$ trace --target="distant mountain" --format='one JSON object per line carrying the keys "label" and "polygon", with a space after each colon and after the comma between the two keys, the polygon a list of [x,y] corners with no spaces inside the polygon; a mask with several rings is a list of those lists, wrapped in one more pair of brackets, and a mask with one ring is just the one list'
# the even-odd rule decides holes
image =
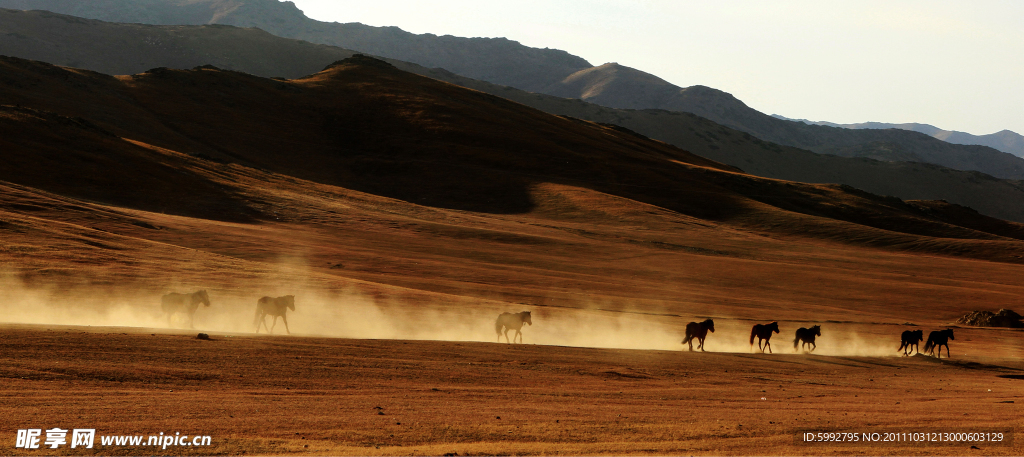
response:
{"label": "distant mountain", "polygon": [[504,38],[466,38],[428,34],[415,35],[395,27],[373,27],[357,23],[327,23],[308,18],[291,2],[270,0],[0,0],[0,7],[24,10],[43,10],[85,18],[113,22],[161,25],[204,25],[217,24],[259,28],[277,36],[330,45],[415,63],[429,67],[441,67],[465,76],[537,92],[577,71],[593,66],[585,60],[561,50],[531,48]]}
{"label": "distant mountain", "polygon": [[187,68],[206,65],[268,77],[296,78],[317,72],[328,63],[352,56],[355,52],[341,48],[281,38],[259,29],[216,25],[192,26],[161,26],[113,23],[58,14],[46,11],[27,11],[0,9],[0,54],[37,60],[114,75],[137,74],[156,67]]}
{"label": "distant mountain", "polygon": [[987,147],[959,145],[914,132],[899,130],[856,130],[795,122],[770,116],[753,109],[726,92],[704,86],[680,87],[639,70],[612,63],[579,71],[545,89],[544,93],[571,98],[576,98],[609,107],[625,109],[656,109],[693,113],[729,127],[749,133],[763,140],[822,153],[847,157],[864,157],[887,161],[913,161],[937,164],[960,170],[976,170],[1006,179],[1024,179],[1024,159]]}
{"label": "distant mountain", "polygon": [[415,35],[393,27],[372,27],[361,24],[327,23],[309,19],[293,3],[267,0],[1,0],[0,7],[23,9],[40,9],[107,21],[158,24],[224,24],[242,27],[257,27],[278,36],[337,46],[430,67],[444,68],[459,75],[529,91],[588,101],[610,107],[632,109],[660,109],[693,113],[768,141],[831,155],[872,158],[885,161],[914,161],[937,164],[960,170],[977,170],[1000,178],[1024,179],[1024,159],[988,147],[956,145],[913,132],[854,130],[814,126],[777,119],[752,109],[728,93],[702,86],[682,88],[638,70],[616,64],[594,67],[583,59],[559,50],[530,48],[504,38],[462,38],[427,34]]}
{"label": "distant mountain", "polygon": [[[449,71],[388,59],[389,63],[401,69],[502,97],[546,112],[625,128],[760,176],[808,182],[845,184],[879,194],[909,199],[944,200],[973,208],[985,214],[1009,220],[1024,221],[1024,186],[1020,182],[997,179],[979,172],[959,171],[930,164],[854,159],[818,154],[765,141],[690,113],[655,110],[614,109],[583,101],[539,94],[463,77]],[[16,57],[50,60],[67,66],[73,60],[77,67],[114,74],[136,74],[155,67],[191,68],[207,64],[262,76],[300,77],[315,72],[339,58],[350,57],[355,51],[277,37],[253,28],[245,29],[226,26],[150,26],[135,24],[115,24],[41,12],[0,11],[0,51],[20,50]],[[14,89],[2,99],[5,104],[20,103],[19,95],[30,88],[26,80],[0,79],[0,84]],[[706,88],[689,88],[689,96],[709,95],[713,100],[720,92]],[[98,112],[89,117],[107,122],[104,113]],[[216,157],[217,151],[199,150],[203,154]]]}
{"label": "distant mountain", "polygon": [[919,132],[949,143],[967,145],[982,145],[1020,157],[1024,157],[1024,136],[1009,130],[1003,130],[996,133],[985,135],[974,135],[964,132],[944,130],[928,124],[912,123],[904,123],[900,124],[890,123],[870,122],[850,124],[840,124],[824,121],[811,121],[804,119],[791,119],[774,113],[772,117],[785,120],[800,122],[811,125],[819,125],[852,129],[898,129]]}

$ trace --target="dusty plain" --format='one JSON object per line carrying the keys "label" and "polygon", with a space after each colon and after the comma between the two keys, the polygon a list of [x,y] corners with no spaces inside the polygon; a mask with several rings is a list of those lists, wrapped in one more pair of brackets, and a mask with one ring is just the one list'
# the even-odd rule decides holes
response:
{"label": "dusty plain", "polygon": [[[306,79],[282,82],[208,68],[113,77],[14,59],[0,59],[0,144],[5,160],[0,176],[0,437],[13,446],[17,429],[96,427],[98,435],[211,435],[213,447],[4,450],[14,454],[195,455],[286,454],[358,455],[721,454],[750,455],[1020,455],[1024,450],[1011,432],[1002,443],[803,444],[802,432],[1010,432],[1022,422],[1024,331],[958,327],[952,322],[972,310],[1019,309],[1024,293],[1024,227],[941,202],[906,202],[833,185],[815,185],[759,178],[615,127],[551,116],[490,96],[404,73],[366,58],[341,63]],[[897,353],[903,329],[954,329],[949,360]],[[295,295],[296,308],[272,335],[253,335],[253,309],[259,296]],[[194,330],[181,317],[161,314],[161,294],[206,289],[213,305],[197,310]],[[524,345],[499,343],[493,322],[502,311],[532,311],[534,325],[523,328]],[[688,352],[680,343],[688,321],[715,320],[704,352]],[[770,354],[755,354],[748,341],[752,324],[779,321]],[[813,354],[794,351],[794,331],[820,323],[823,330]]]}

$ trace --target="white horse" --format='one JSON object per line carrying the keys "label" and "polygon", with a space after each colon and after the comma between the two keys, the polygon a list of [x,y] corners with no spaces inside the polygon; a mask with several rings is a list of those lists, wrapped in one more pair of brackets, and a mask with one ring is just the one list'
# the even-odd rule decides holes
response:
{"label": "white horse", "polygon": [[287,322],[286,313],[287,309],[295,310],[294,299],[293,294],[285,296],[274,298],[267,296],[263,297],[258,300],[255,314],[254,324],[256,327],[256,333],[259,332],[261,321],[263,327],[267,328],[265,321],[265,316],[270,315],[274,317],[273,325],[267,329],[268,333],[272,333],[273,329],[276,325],[277,318],[281,317],[286,327],[286,332],[290,334]]}
{"label": "white horse", "polygon": [[[495,329],[498,336],[499,343],[504,329],[504,334],[507,343],[512,343],[518,336],[520,344],[522,341],[522,336],[521,329],[524,323],[528,324],[532,326],[532,320],[530,311],[526,311],[518,313],[502,313],[498,318],[495,324]],[[515,330],[516,332],[511,342],[508,340],[507,334],[509,330]]]}
{"label": "white horse", "polygon": [[189,318],[189,327],[194,329],[194,316],[200,304],[204,304],[207,308],[211,305],[206,290],[202,290],[189,294],[169,293],[161,297],[161,307],[163,312],[167,314],[168,324],[171,325],[171,321],[175,313],[186,313]]}

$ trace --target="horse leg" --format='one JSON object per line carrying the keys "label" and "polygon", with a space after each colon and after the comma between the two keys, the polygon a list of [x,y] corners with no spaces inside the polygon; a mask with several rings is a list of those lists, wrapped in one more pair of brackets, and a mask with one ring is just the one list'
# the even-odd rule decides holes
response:
{"label": "horse leg", "polygon": [[772,351],[770,345],[770,340],[766,340],[766,347],[771,355]]}
{"label": "horse leg", "polygon": [[276,327],[276,323],[278,319],[279,316],[275,315],[273,321],[272,325],[270,329],[270,333],[272,333],[274,328]]}
{"label": "horse leg", "polygon": [[267,330],[268,334],[269,333],[271,332],[270,328],[267,327],[265,321],[266,314],[265,313],[262,317],[261,315],[261,320],[263,328]]}
{"label": "horse leg", "polygon": [[519,344],[523,344],[521,329],[517,329],[516,334],[513,339],[514,342],[516,337],[518,337],[519,341]]}
{"label": "horse leg", "polygon": [[288,327],[286,316],[287,315],[282,315],[282,320],[284,323],[286,327],[286,333],[290,335],[290,331]]}
{"label": "horse leg", "polygon": [[[950,357],[949,347],[948,344],[946,344],[947,352],[947,358],[951,358]],[[939,351],[940,353],[941,355],[941,346]]]}
{"label": "horse leg", "polygon": [[[507,334],[510,329],[506,327],[504,330],[504,335],[506,339],[507,344],[511,344],[507,336]],[[499,338],[499,343],[500,341],[500,336]]]}
{"label": "horse leg", "polygon": [[707,352],[703,349],[705,339],[704,338],[700,338],[699,340],[699,344],[698,348],[703,352]]}

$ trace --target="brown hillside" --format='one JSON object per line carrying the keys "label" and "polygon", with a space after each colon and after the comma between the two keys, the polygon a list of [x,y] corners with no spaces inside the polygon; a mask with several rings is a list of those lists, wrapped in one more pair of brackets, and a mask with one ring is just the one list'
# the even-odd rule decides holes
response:
{"label": "brown hillside", "polygon": [[[786,220],[782,230],[842,238],[826,221],[839,220],[895,232],[951,238],[992,238],[990,234],[936,220],[904,203],[840,187],[779,182],[735,173],[735,169],[613,127],[555,117],[509,101],[404,72],[376,59],[361,57],[346,60],[308,78],[283,82],[209,68],[187,71],[166,69],[116,78],[16,59],[4,59],[1,76],[9,83],[0,95],[10,102],[85,120],[88,124],[122,138],[173,151],[258,168],[285,175],[430,206],[496,213],[527,213],[536,207],[530,188],[545,183],[586,187],[603,193],[625,197],[700,218],[758,224],[770,219]],[[8,168],[9,180],[55,191],[63,190],[28,179],[49,169],[30,170],[38,163],[22,161],[26,169]],[[93,199],[97,193],[77,195]]]}
{"label": "brown hillside", "polygon": [[[549,115],[503,99],[403,72],[371,58],[353,58],[302,80],[278,81],[218,69],[168,70],[114,77],[16,59],[1,60],[0,156],[0,309],[4,316],[0,377],[9,433],[73,418],[107,436],[172,430],[213,436],[211,448],[168,448],[170,454],[690,454],[948,453],[963,454],[968,447],[801,445],[792,437],[811,426],[848,429],[916,427],[940,413],[965,410],[944,424],[956,430],[984,427],[1006,429],[1018,421],[1021,333],[1010,329],[957,328],[951,358],[895,357],[901,330],[942,328],[975,309],[1014,308],[1023,296],[1021,224],[999,221],[941,202],[905,202],[835,185],[814,185],[755,177],[617,127]],[[254,302],[261,296],[295,295],[288,319],[291,335],[252,335]],[[161,311],[162,293],[206,289],[213,304],[195,312],[195,327]],[[531,310],[534,324],[523,329],[523,345],[494,344],[496,314]],[[715,319],[706,352],[679,352],[686,322]],[[771,354],[755,354],[747,339],[752,324],[773,320],[781,325]],[[822,325],[814,353],[798,353],[789,345],[795,328]],[[157,448],[100,446],[97,454],[153,455]],[[1020,445],[984,443],[986,454],[1020,454]]]}
{"label": "brown hillside", "polygon": [[[929,203],[907,203],[840,186],[803,184],[755,177],[617,127],[552,116],[503,99],[404,72],[371,58],[348,59],[307,78],[284,82],[216,69],[168,70],[113,77],[16,59],[2,59],[3,99],[5,154],[3,212],[8,264],[31,284],[67,281],[66,287],[124,283],[141,290],[157,290],[169,283],[207,287],[240,298],[249,283],[284,291],[297,281],[319,290],[356,288],[404,308],[422,305],[519,302],[576,308],[602,303],[613,309],[641,309],[670,314],[712,312],[721,303],[732,303],[727,315],[754,318],[767,308],[796,319],[811,306],[842,322],[852,313],[878,320],[895,306],[907,321],[924,306],[944,309],[934,317],[963,315],[963,306],[980,293],[998,307],[1009,307],[1016,293],[1012,278],[1024,252],[1019,224],[928,208]],[[916,286],[905,290],[891,269],[922,275]],[[843,290],[815,288],[823,281]],[[298,261],[299,269],[278,266]]]}

